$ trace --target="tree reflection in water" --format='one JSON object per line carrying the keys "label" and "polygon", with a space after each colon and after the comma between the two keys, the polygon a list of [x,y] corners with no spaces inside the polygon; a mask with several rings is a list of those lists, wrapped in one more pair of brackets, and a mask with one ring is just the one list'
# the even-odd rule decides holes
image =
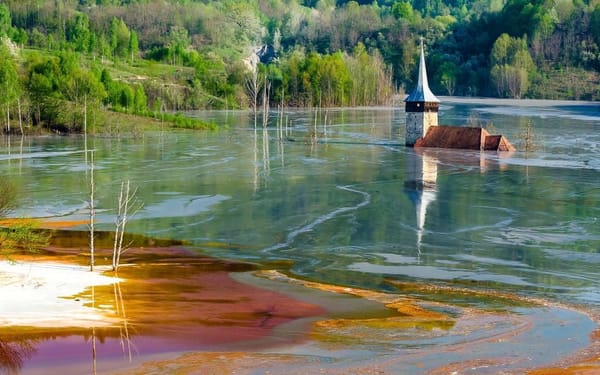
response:
{"label": "tree reflection in water", "polygon": [[36,351],[30,340],[22,339],[18,339],[12,342],[8,342],[0,338],[0,373],[17,374],[22,367],[25,361],[30,358]]}

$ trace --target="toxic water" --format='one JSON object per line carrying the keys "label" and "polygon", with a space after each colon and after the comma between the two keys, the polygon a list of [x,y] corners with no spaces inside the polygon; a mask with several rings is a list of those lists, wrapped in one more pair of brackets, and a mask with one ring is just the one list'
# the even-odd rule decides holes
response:
{"label": "toxic water", "polygon": [[[259,262],[278,260],[289,261],[291,274],[317,281],[380,290],[391,288],[388,280],[465,285],[600,307],[600,219],[600,107],[584,103],[462,102],[449,100],[440,107],[440,123],[450,125],[483,125],[495,133],[504,134],[520,151],[510,154],[484,153],[460,150],[415,150],[404,147],[405,112],[400,108],[381,108],[313,110],[286,110],[278,120],[273,111],[267,128],[254,129],[250,113],[232,111],[191,113],[220,124],[220,131],[175,131],[147,133],[137,138],[88,138],[87,150],[94,150],[94,169],[96,220],[98,229],[113,230],[120,183],[129,180],[136,196],[127,230],[154,237],[188,240],[201,254]],[[0,146],[0,177],[10,180],[19,193],[18,207],[11,216],[45,218],[49,220],[84,220],[88,217],[90,158],[82,137],[37,137],[21,139],[13,136]],[[276,121],[284,124],[277,130]]]}

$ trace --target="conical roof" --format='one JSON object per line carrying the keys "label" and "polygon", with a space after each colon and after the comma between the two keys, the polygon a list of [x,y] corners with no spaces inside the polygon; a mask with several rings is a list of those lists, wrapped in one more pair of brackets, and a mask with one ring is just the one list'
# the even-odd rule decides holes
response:
{"label": "conical roof", "polygon": [[423,41],[421,38],[421,43],[420,47],[421,49],[419,69],[417,86],[412,92],[404,101],[407,102],[435,102],[439,103],[440,101],[431,91],[428,85],[428,82],[424,54]]}

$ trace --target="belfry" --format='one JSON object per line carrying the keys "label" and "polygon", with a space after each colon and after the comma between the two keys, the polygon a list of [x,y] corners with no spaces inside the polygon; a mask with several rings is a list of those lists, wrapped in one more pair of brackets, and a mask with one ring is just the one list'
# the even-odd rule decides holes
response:
{"label": "belfry", "polygon": [[421,38],[420,53],[420,59],[417,86],[405,100],[406,124],[406,130],[405,143],[407,147],[453,148],[486,151],[515,151],[514,147],[503,135],[491,135],[483,127],[451,126],[438,126],[438,113],[440,101],[431,91],[428,84],[423,45],[423,41]]}
{"label": "belfry", "polygon": [[424,138],[429,128],[438,125],[438,112],[440,100],[431,92],[428,83],[424,54],[423,40],[421,38],[420,53],[420,60],[417,85],[410,95],[404,100],[405,104],[406,120],[406,137],[405,142],[406,146],[414,146],[418,139]]}

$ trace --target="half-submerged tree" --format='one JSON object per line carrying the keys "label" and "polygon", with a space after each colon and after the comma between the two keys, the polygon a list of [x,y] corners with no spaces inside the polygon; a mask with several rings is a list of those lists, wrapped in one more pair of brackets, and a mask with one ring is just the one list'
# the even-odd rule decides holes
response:
{"label": "half-submerged tree", "polygon": [[266,128],[268,124],[269,112],[269,105],[271,86],[271,82],[267,79],[265,77],[265,81],[263,86],[262,97],[262,105],[263,109],[262,124],[263,128]]}
{"label": "half-submerged tree", "polygon": [[128,179],[127,182],[122,182],[121,185],[118,202],[115,233],[113,250],[112,265],[112,270],[117,272],[120,262],[120,258],[122,254],[126,249],[123,245],[125,229],[129,216],[129,210],[134,206],[136,199],[136,191],[131,191],[130,186],[130,182]]}
{"label": "half-submerged tree", "polygon": [[522,141],[522,149],[527,153],[535,150],[537,146],[535,142],[536,142],[536,137],[534,133],[533,124],[532,120],[527,120],[523,126],[519,135]]}
{"label": "half-submerged tree", "polygon": [[254,128],[258,127],[257,126],[258,106],[258,100],[261,90],[263,84],[263,80],[259,73],[258,65],[254,65],[249,72],[246,77],[246,91],[249,98],[251,108],[253,113],[254,121]]}
{"label": "half-submerged tree", "polygon": [[95,246],[94,242],[95,230],[95,194],[94,171],[94,152],[92,149],[90,152],[90,189],[89,212],[89,234],[90,256],[90,271],[94,271],[95,255]]}

